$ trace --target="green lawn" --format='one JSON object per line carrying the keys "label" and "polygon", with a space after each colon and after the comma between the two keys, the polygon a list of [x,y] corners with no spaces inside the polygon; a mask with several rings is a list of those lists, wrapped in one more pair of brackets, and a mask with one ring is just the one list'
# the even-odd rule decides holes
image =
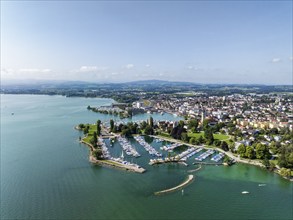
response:
{"label": "green lawn", "polygon": [[228,135],[220,134],[214,134],[214,138],[222,141],[223,140],[228,140],[229,138],[229,136]]}
{"label": "green lawn", "polygon": [[[220,134],[213,134],[215,139],[222,141],[223,140],[228,140],[229,138],[229,136],[228,135]],[[195,137],[197,140],[200,136],[204,137],[204,132],[194,133],[190,133],[192,132],[188,133],[188,136],[191,137]]]}
{"label": "green lawn", "polygon": [[88,143],[90,143],[91,138],[92,140],[93,134],[93,133],[97,131],[96,126],[95,124],[89,124],[89,132],[87,136],[88,137],[83,138],[83,142],[84,141]]}
{"label": "green lawn", "polygon": [[190,137],[195,137],[197,140],[200,136],[204,137],[204,132],[195,133],[189,132],[188,135]]}

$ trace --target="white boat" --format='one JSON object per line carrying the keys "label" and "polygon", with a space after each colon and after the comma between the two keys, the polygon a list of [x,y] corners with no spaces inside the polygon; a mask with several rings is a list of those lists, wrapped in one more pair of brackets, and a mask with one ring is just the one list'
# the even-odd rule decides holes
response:
{"label": "white boat", "polygon": [[249,194],[249,192],[247,191],[242,191],[242,194]]}
{"label": "white boat", "polygon": [[258,184],[258,186],[263,187],[261,186],[266,186],[266,184]]}

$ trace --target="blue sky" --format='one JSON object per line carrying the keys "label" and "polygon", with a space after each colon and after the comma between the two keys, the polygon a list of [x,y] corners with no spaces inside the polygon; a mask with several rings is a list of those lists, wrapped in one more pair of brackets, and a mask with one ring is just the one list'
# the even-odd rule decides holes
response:
{"label": "blue sky", "polygon": [[272,84],[292,84],[292,1],[148,1],[110,1],[45,1],[37,2],[33,1],[19,2],[1,1],[1,79],[34,79],[77,80],[97,82],[120,82],[151,79],[158,79],[174,81],[185,81],[201,83],[249,83]]}

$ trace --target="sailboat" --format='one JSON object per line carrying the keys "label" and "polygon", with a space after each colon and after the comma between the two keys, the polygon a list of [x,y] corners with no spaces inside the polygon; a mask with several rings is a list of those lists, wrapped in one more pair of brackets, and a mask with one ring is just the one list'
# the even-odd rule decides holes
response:
{"label": "sailboat", "polygon": [[124,159],[123,149],[122,151],[121,158]]}

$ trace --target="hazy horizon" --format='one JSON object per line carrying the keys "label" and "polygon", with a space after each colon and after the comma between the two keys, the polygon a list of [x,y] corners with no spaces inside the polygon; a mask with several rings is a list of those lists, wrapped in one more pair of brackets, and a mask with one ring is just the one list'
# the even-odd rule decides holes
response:
{"label": "hazy horizon", "polygon": [[35,80],[80,81],[98,83],[114,83],[147,80],[160,80],[206,84],[251,84],[274,85],[292,85],[292,1],[224,1],[218,2],[212,1],[152,2],[119,2],[91,1],[81,2],[77,1],[29,2],[15,2],[1,1],[1,80],[5,81],[14,80],[22,81]]}

